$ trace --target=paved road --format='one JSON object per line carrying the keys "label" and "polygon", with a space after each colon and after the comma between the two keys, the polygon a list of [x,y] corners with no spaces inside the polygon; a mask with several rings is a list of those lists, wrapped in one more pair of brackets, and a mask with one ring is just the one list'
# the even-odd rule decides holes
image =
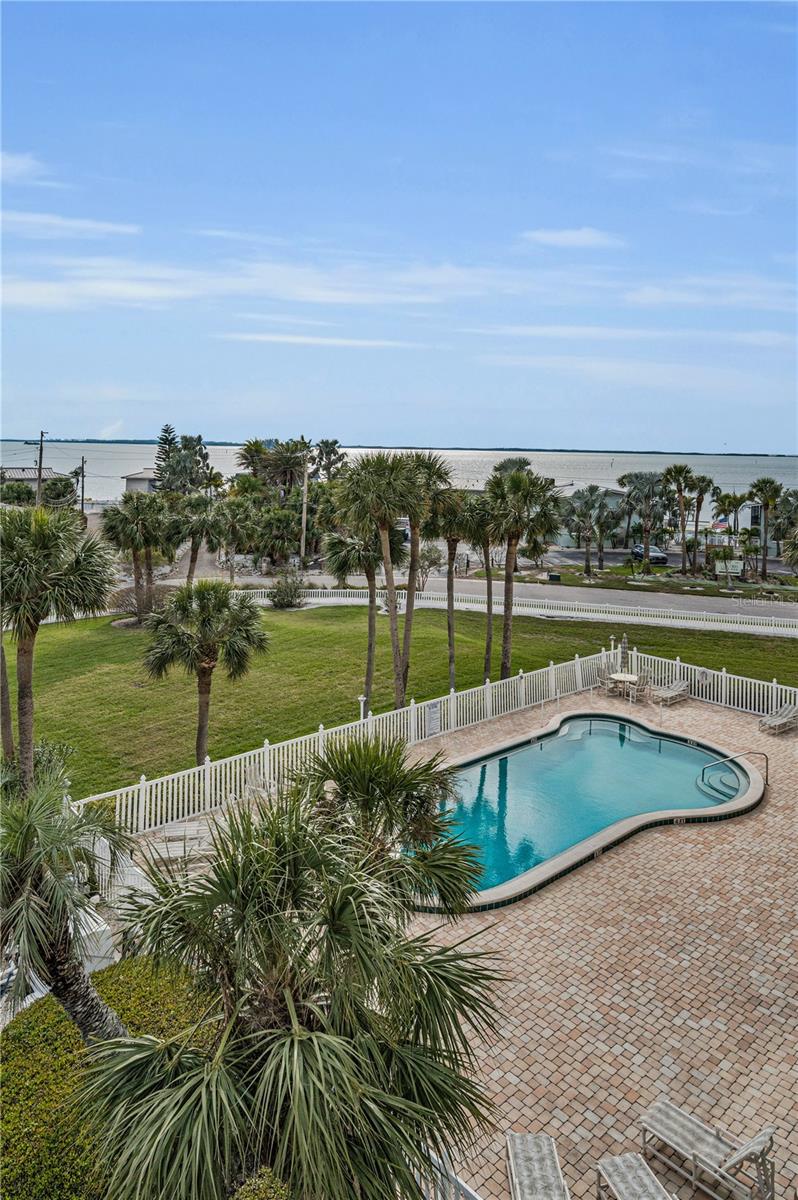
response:
{"label": "paved road", "polygon": [[[643,588],[632,590],[516,583],[517,596],[544,599],[557,599],[594,604],[619,604],[624,606],[767,615],[775,608],[780,615],[798,618],[798,602],[780,602],[757,601],[744,597],[723,597],[655,592]],[[196,578],[228,578],[227,574],[218,567],[215,554],[202,547],[197,564]],[[483,580],[459,577],[456,584],[457,592],[484,595],[486,586]],[[314,583],[335,586],[335,579],[327,575],[308,572],[305,578]],[[435,575],[427,581],[427,591],[445,591],[445,576]],[[170,581],[185,578],[188,564],[188,553],[176,567]],[[241,573],[238,582],[268,585],[269,580],[260,576]],[[349,582],[365,587],[365,578],[351,577]],[[494,595],[501,595],[501,578],[494,585]]]}

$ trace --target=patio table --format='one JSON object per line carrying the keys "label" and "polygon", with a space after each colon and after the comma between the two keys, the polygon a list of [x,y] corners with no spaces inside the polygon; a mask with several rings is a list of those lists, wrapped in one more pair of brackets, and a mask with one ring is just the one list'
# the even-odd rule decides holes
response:
{"label": "patio table", "polygon": [[629,688],[637,684],[639,678],[637,674],[629,673],[619,672],[610,675],[610,679],[619,684],[623,695],[627,694]]}

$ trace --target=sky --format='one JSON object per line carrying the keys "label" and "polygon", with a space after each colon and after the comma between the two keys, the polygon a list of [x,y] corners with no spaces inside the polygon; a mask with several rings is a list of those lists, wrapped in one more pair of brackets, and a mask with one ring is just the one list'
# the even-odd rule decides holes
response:
{"label": "sky", "polygon": [[796,452],[795,197],[796,7],[769,3],[19,3],[4,4],[3,76],[4,437],[152,438],[165,421],[214,441],[302,434],[360,444]]}

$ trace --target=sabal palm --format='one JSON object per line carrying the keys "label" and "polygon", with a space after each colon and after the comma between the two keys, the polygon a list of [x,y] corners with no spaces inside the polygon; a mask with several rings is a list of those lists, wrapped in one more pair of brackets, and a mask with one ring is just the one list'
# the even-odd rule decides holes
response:
{"label": "sabal palm", "polygon": [[463,536],[480,555],[484,566],[486,585],[486,625],[483,678],[488,679],[491,673],[492,661],[493,615],[493,574],[491,557],[492,535],[490,504],[487,496],[482,493],[477,495],[469,495],[464,503],[462,515]]}
{"label": "sabal palm", "polygon": [[696,478],[689,464],[677,463],[668,467],[663,474],[663,484],[670,486],[674,489],[678,507],[680,529],[682,564],[681,570],[683,575],[687,575],[687,516],[689,504],[688,494],[695,490]]}
{"label": "sabal palm", "polygon": [[768,548],[770,515],[777,504],[784,490],[783,485],[771,477],[761,477],[752,482],[749,492],[750,498],[761,504],[763,523],[762,527],[761,564],[761,579],[766,582],[768,573]]}
{"label": "sabal palm", "polygon": [[229,585],[219,581],[201,581],[194,585],[185,585],[176,590],[162,611],[151,615],[146,624],[153,638],[145,656],[145,667],[152,678],[161,679],[174,667],[182,667],[187,674],[197,676],[198,712],[196,746],[196,763],[201,765],[207,754],[210,701],[213,674],[220,663],[229,679],[239,679],[249,671],[253,654],[266,650],[268,639],[262,626],[261,613],[253,598],[245,593],[235,594]]}
{"label": "sabal palm", "polygon": [[418,575],[422,525],[429,516],[440,493],[451,487],[451,473],[442,456],[436,453],[427,451],[417,451],[408,455],[411,468],[417,474],[420,504],[413,508],[409,516],[410,547],[402,651],[403,685],[406,692],[409,671],[413,622]]}
{"label": "sabal palm", "polygon": [[568,501],[566,511],[575,530],[578,534],[584,549],[584,574],[589,578],[592,574],[591,547],[595,531],[596,510],[601,496],[601,489],[596,485],[590,485],[574,492]]}
{"label": "sabal palm", "polygon": [[514,573],[519,542],[526,536],[554,537],[560,521],[560,507],[559,496],[552,480],[524,469],[505,474],[492,474],[486,485],[486,493],[490,504],[492,540],[506,545],[504,580],[504,607],[501,664],[501,679],[509,677],[511,668]]}
{"label": "sabal palm", "polygon": [[155,498],[143,492],[126,492],[118,503],[105,509],[102,514],[102,531],[106,540],[119,551],[131,554],[137,619],[140,623],[151,609],[151,595],[145,584],[145,557],[149,549],[150,559],[152,550],[159,542],[162,531],[152,523],[156,510],[151,501]]}
{"label": "sabal palm", "polygon": [[78,813],[63,802],[64,780],[57,772],[36,779],[30,788],[5,798],[0,826],[0,909],[2,913],[3,953],[13,956],[17,970],[12,987],[12,1001],[21,1002],[37,980],[51,989],[53,995],[77,1026],[84,1040],[124,1036],[125,1030],[115,1013],[99,998],[83,966],[83,955],[94,912],[89,899],[99,873],[97,850],[101,839],[105,841],[107,865],[113,870],[125,840],[101,805],[85,805]]}
{"label": "sabal palm", "polygon": [[113,556],[107,544],[95,535],[86,536],[79,515],[71,510],[52,510],[40,508],[5,508],[0,513],[0,585],[3,627],[8,630],[16,644],[18,746],[19,764],[24,787],[30,786],[33,778],[34,710],[33,670],[36,639],[42,622],[52,617],[65,621],[84,614],[99,614],[105,611],[114,578]]}
{"label": "sabal palm", "polygon": [[208,547],[213,551],[224,550],[227,560],[230,584],[235,584],[236,554],[246,552],[251,545],[255,529],[255,518],[253,508],[249,501],[242,497],[233,497],[218,502],[215,508],[213,525],[207,536]]}
{"label": "sabal palm", "polygon": [[200,876],[164,864],[149,871],[155,894],[141,894],[128,905],[127,922],[140,950],[189,969],[209,993],[207,1022],[167,1042],[152,1038],[118,1040],[92,1051],[81,1106],[94,1127],[107,1173],[106,1194],[120,1200],[149,1195],[179,1200],[223,1200],[234,1179],[266,1162],[298,1198],[381,1200],[393,1195],[417,1196],[414,1172],[424,1168],[428,1147],[440,1155],[467,1145],[489,1109],[472,1076],[471,1030],[487,1034],[494,1026],[490,992],[494,977],[482,955],[459,945],[439,949],[428,935],[409,935],[410,912],[395,873],[402,865],[363,842],[354,822],[331,822],[329,810],[299,786],[289,796],[233,811],[213,829],[213,848]]}
{"label": "sabal palm", "polygon": [[619,486],[625,491],[618,505],[619,514],[623,516],[626,522],[623,545],[624,549],[628,549],[632,522],[637,511],[635,489],[637,480],[642,472],[628,472],[619,476],[617,480]]}
{"label": "sabal palm", "polygon": [[604,569],[604,551],[606,541],[616,529],[618,524],[618,512],[611,502],[610,492],[602,491],[597,498],[594,513],[593,520],[596,537],[597,559],[597,566],[600,571]]}
{"label": "sabal palm", "polygon": [[247,440],[240,448],[236,456],[237,465],[248,471],[254,476],[264,474],[264,465],[269,448],[264,440],[259,438],[253,438]]}
{"label": "sabal palm", "polygon": [[713,481],[710,476],[698,474],[693,476],[692,488],[694,495],[694,531],[693,538],[692,571],[693,576],[697,576],[699,548],[699,526],[700,516],[704,501],[707,495],[712,493]]}
{"label": "sabal palm", "polygon": [[657,472],[635,472],[630,476],[628,485],[631,503],[641,519],[644,551],[643,555],[642,570],[646,572],[650,571],[650,548],[652,527],[665,511],[661,501],[662,485],[662,474]]}
{"label": "sabal palm", "polygon": [[290,509],[275,507],[253,513],[252,535],[252,545],[255,552],[259,557],[268,557],[276,566],[285,563],[292,552],[299,548],[300,526],[298,516]]}
{"label": "sabal palm", "polygon": [[196,495],[187,498],[181,507],[178,518],[182,536],[190,540],[188,568],[186,578],[188,584],[193,584],[200,549],[207,539],[212,539],[217,520],[216,515],[216,503],[208,496]]}
{"label": "sabal palm", "polygon": [[[366,535],[344,530],[338,530],[327,535],[324,545],[325,564],[327,568],[337,579],[345,581],[349,575],[362,574],[366,577],[368,593],[368,625],[366,667],[363,691],[365,710],[369,709],[373,684],[376,643],[377,609],[376,573],[382,561],[382,549],[377,529],[373,529]],[[394,527],[389,534],[393,567],[404,567],[407,556],[401,532]]]}
{"label": "sabal palm", "polygon": [[414,519],[423,505],[418,476],[410,455],[381,451],[365,456],[344,471],[338,482],[337,495],[342,523],[362,531],[376,527],[379,532],[386,586],[393,668],[395,707],[402,707],[405,699],[404,673],[400,641],[396,590],[391,551],[390,532],[402,516]]}
{"label": "sabal palm", "polygon": [[437,492],[433,498],[424,526],[425,537],[443,539],[447,546],[447,633],[449,689],[456,687],[454,603],[454,585],[456,560],[459,543],[467,533],[464,517],[466,493],[459,489],[450,488]]}

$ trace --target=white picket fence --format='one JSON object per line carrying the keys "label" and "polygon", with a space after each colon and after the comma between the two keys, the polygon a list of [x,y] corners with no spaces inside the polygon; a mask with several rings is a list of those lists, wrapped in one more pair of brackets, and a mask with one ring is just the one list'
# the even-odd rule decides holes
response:
{"label": "white picket fence", "polygon": [[[513,600],[513,614],[572,618],[605,622],[678,627],[798,637],[798,619],[779,613],[779,603],[772,604],[770,613],[716,612],[661,607],[633,606],[519,596]],[[300,595],[304,601],[316,605],[362,605],[368,603],[368,591],[364,589],[318,589],[302,589]],[[486,611],[486,601],[483,594],[455,593],[454,604],[457,610]],[[425,591],[416,594],[416,607],[445,609],[447,601],[445,592]],[[250,588],[245,591],[260,604],[267,605],[270,588]],[[494,596],[494,613],[503,614],[503,597],[500,592]],[[386,603],[387,593],[382,589],[377,595],[381,603]],[[400,604],[404,595],[399,592]]]}
{"label": "white picket fence", "polygon": [[[397,738],[412,744],[485,721],[595,688],[599,664],[618,667],[620,648],[526,672],[520,671],[513,677],[416,703],[328,729],[322,725],[313,733],[272,745],[268,740],[251,751],[214,761],[207,759],[203,765],[150,780],[142,775],[138,783],[78,801],[77,806],[102,801],[114,807],[117,824],[134,835],[213,812],[228,801],[280,785],[327,746],[365,737]],[[655,686],[686,679],[693,697],[742,712],[764,715],[787,703],[798,703],[798,688],[741,676],[630,650],[631,670],[647,669]]]}

